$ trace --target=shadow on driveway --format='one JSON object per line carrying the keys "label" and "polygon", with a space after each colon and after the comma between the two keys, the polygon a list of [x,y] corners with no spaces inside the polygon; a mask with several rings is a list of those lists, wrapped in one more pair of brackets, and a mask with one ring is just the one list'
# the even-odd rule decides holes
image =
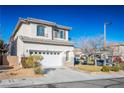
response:
{"label": "shadow on driveway", "polygon": [[44,70],[44,74],[48,74],[51,70],[52,71],[56,70],[56,68],[45,68]]}

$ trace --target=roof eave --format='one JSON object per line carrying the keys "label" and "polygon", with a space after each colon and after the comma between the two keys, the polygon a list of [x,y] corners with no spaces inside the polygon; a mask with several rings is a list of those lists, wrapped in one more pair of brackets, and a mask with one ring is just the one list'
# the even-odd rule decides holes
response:
{"label": "roof eave", "polygon": [[67,26],[59,25],[53,22],[42,20],[31,18],[27,17],[29,18],[25,19],[20,17],[13,32],[11,37],[14,37],[17,31],[23,22],[24,23],[29,24],[30,22],[35,23],[47,25],[52,26],[54,26],[61,29],[69,31],[73,28]]}

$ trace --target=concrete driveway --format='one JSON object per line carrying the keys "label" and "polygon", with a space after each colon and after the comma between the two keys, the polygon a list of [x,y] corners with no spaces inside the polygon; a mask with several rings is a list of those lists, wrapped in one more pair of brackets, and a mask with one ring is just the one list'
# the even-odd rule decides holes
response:
{"label": "concrete driveway", "polygon": [[87,80],[102,79],[111,78],[115,78],[124,77],[124,73],[123,75],[108,75],[110,74],[104,75],[92,74],[87,72],[83,72],[77,71],[73,69],[66,67],[62,67],[64,68],[52,68],[46,69],[46,75],[44,77],[40,78],[29,78],[17,79],[1,80],[0,83],[0,87],[14,87],[25,86],[30,85],[45,84],[51,84],[56,83],[67,82],[82,81]]}
{"label": "concrete driveway", "polygon": [[92,79],[92,78],[90,73],[77,71],[67,67],[62,67],[64,68],[58,68],[54,69],[53,67],[53,69],[51,68],[46,75],[46,78],[49,80],[53,80],[51,81],[55,82],[58,81],[56,82],[60,81],[59,82],[74,81],[79,81],[85,79],[83,80],[88,79]]}
{"label": "concrete driveway", "polygon": [[56,83],[61,82],[65,82],[78,81],[87,80],[102,79],[111,78],[115,78],[124,77],[124,72],[120,74],[96,74],[88,72],[82,71],[78,71],[74,69],[72,69],[68,67],[62,67],[64,68],[59,68],[53,69],[55,68],[48,69],[48,73],[46,70],[46,74],[47,72],[45,79],[47,79],[51,81],[52,82],[58,82]]}

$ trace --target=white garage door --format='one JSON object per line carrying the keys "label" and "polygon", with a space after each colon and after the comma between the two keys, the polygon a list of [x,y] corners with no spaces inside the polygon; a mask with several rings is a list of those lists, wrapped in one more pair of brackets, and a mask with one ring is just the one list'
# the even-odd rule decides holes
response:
{"label": "white garage door", "polygon": [[41,64],[46,67],[51,67],[62,66],[63,64],[61,54],[61,52],[57,52],[53,51],[55,52],[51,51],[53,52],[45,51],[47,52],[43,52],[42,55],[44,59],[41,61]]}
{"label": "white garage door", "polygon": [[30,50],[30,54],[38,54],[43,56],[43,60],[41,62],[42,65],[46,67],[56,67],[64,65],[63,64],[63,60],[61,54],[63,52],[57,51],[42,51],[34,50]]}

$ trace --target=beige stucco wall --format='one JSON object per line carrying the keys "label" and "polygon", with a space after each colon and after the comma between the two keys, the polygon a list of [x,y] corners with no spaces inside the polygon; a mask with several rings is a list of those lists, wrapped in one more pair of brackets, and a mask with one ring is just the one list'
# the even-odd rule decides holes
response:
{"label": "beige stucco wall", "polygon": [[16,56],[3,56],[3,65],[14,66],[20,65],[18,63],[18,57]]}
{"label": "beige stucco wall", "polygon": [[[15,39],[19,36],[26,36],[34,38],[47,39],[51,39],[52,41],[52,27],[50,26],[45,26],[45,36],[37,36],[37,25],[39,24],[35,24],[32,23],[28,24],[22,24],[20,28],[17,32],[14,38]],[[68,39],[68,31],[65,31],[65,35],[66,33],[65,38],[66,39],[54,38],[58,40],[63,40],[67,41]]]}

